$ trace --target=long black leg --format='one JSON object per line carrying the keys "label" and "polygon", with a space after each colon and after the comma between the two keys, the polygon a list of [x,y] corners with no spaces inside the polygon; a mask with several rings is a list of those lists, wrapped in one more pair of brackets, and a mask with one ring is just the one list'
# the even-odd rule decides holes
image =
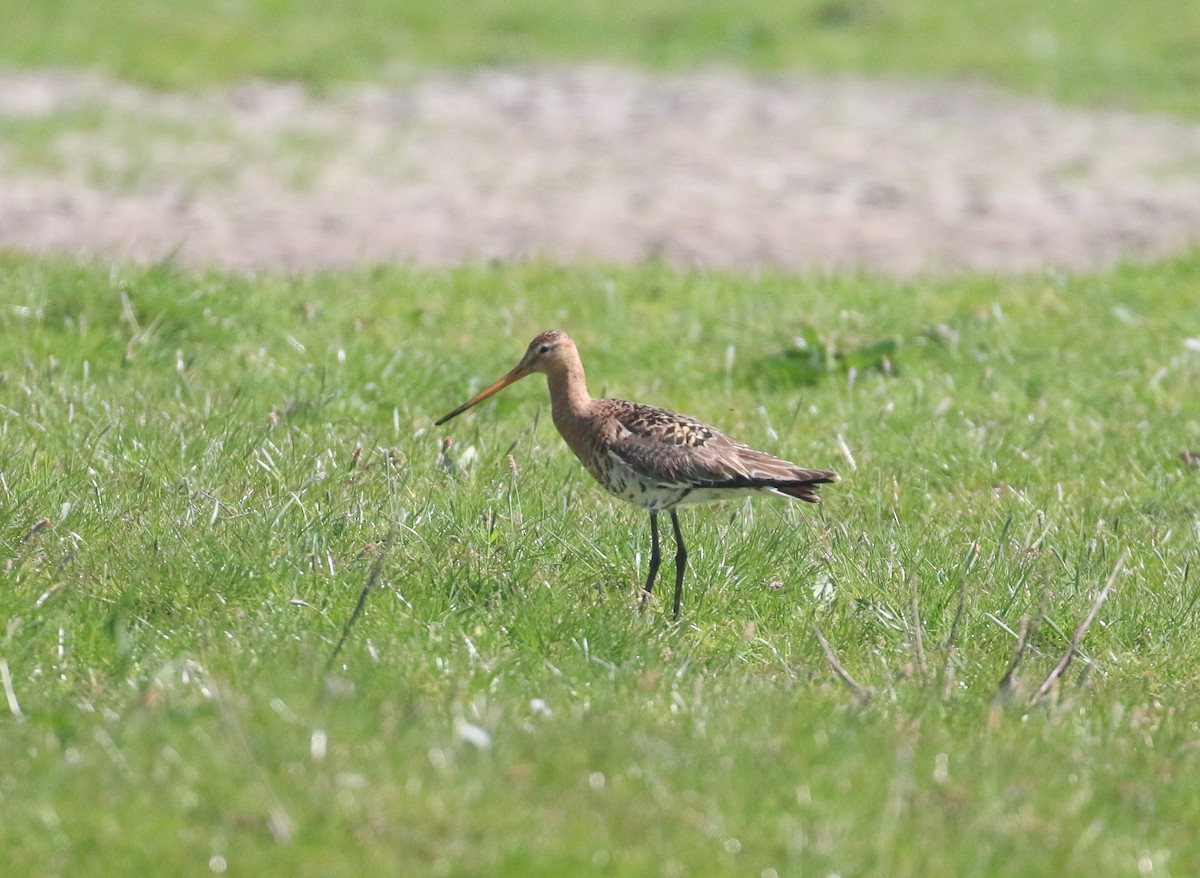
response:
{"label": "long black leg", "polygon": [[658,521],[658,512],[653,510],[649,512],[651,526],[652,544],[651,555],[649,565],[649,571],[642,598],[644,604],[651,593],[661,561]]}
{"label": "long black leg", "polygon": [[672,509],[670,513],[677,549],[675,560],[676,566],[676,585],[675,589],[673,617],[677,621],[680,615],[682,591],[687,559],[687,554],[676,511]]}

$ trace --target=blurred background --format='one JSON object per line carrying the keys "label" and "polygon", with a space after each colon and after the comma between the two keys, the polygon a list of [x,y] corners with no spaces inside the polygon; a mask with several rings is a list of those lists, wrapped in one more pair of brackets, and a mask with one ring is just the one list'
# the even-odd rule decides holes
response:
{"label": "blurred background", "polygon": [[129,0],[60,0],[13,7],[0,40],[0,245],[149,261],[171,258],[190,264],[297,270],[396,261],[424,264],[531,257],[629,262],[658,258],[680,266],[806,269],[864,268],[898,274],[951,270],[1087,269],[1175,251],[1200,235],[1200,1],[1035,0],[772,0],[590,3],[513,0],[448,4],[370,0],[345,3]]}

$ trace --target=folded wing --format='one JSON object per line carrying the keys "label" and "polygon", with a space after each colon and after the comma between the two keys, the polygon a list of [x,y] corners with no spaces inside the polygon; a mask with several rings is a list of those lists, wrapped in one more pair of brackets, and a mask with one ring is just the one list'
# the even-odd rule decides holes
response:
{"label": "folded wing", "polygon": [[630,405],[614,415],[623,429],[610,445],[609,452],[631,469],[664,485],[695,489],[764,490],[783,494],[812,503],[819,502],[818,485],[835,481],[838,477],[832,472],[801,467],[748,446],[695,419],[650,406]]}

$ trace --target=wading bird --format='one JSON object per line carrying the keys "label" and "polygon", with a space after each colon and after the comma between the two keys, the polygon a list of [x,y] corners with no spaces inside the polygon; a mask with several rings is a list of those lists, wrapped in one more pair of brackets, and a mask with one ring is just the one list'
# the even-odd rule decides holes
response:
{"label": "wading bird", "polygon": [[550,330],[535,337],[520,361],[509,373],[437,421],[439,426],[533,372],[547,375],[553,421],[565,441],[595,479],[613,495],[649,510],[652,542],[648,576],[644,587],[643,602],[651,594],[661,561],[658,516],[664,510],[670,514],[676,545],[676,576],[673,616],[679,618],[687,555],[676,511],[681,506],[717,501],[746,493],[768,492],[818,504],[817,485],[837,480],[835,472],[803,468],[752,448],[695,419],[660,408],[617,399],[592,399],[587,391],[585,374],[576,345],[565,332]]}

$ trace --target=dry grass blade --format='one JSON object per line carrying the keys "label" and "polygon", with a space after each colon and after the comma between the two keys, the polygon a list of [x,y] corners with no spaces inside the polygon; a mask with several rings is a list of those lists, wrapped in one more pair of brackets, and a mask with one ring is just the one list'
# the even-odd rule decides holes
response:
{"label": "dry grass blade", "polygon": [[0,657],[0,683],[2,683],[5,695],[10,712],[16,721],[23,721],[25,717],[19,705],[16,695],[8,663],[6,659]]}
{"label": "dry grass blade", "polygon": [[1013,659],[999,685],[996,698],[1000,700],[1010,700],[1015,698],[1016,674],[1026,653],[1031,650],[1038,651],[1033,645],[1045,617],[1047,602],[1049,598],[1049,590],[1047,581],[1043,579],[1038,591],[1037,612],[1033,615],[1023,615],[1019,625],[1019,630],[1015,633],[996,617],[990,613],[985,615],[1017,640]]}
{"label": "dry grass blade", "polygon": [[917,577],[915,573],[909,577],[909,583],[911,595],[912,623],[913,637],[918,667],[922,678],[927,677],[927,663],[924,649]]}
{"label": "dry grass blade", "polygon": [[1128,550],[1121,555],[1108,580],[1096,598],[1087,614],[1076,629],[1069,646],[1056,666],[1047,677],[1031,699],[1031,704],[1037,704],[1049,693],[1068,668],[1079,650],[1080,644],[1112,589],[1127,560]]}
{"label": "dry grass blade", "polygon": [[998,697],[1006,696],[1012,691],[1016,673],[1023,659],[1028,643],[1036,633],[1041,624],[1027,615],[1022,615],[1016,636],[1017,640],[1013,658],[998,686]]}
{"label": "dry grass blade", "polygon": [[840,663],[833,648],[818,626],[814,625],[813,629],[816,637],[824,653],[830,667],[844,684],[851,690],[858,699],[861,705],[865,705],[870,699],[872,693],[865,687],[858,683]]}
{"label": "dry grass blade", "polygon": [[363,611],[366,602],[381,574],[396,532],[394,525],[383,541],[380,550],[372,567],[354,610],[345,625],[338,641],[326,664],[325,670],[328,674],[346,641],[352,628]]}
{"label": "dry grass blade", "polygon": [[954,656],[957,643],[957,637],[964,610],[967,583],[967,579],[964,575],[959,584],[957,606],[945,647],[945,661],[943,669],[944,686],[943,693],[943,700],[948,701],[953,690],[955,674]]}

